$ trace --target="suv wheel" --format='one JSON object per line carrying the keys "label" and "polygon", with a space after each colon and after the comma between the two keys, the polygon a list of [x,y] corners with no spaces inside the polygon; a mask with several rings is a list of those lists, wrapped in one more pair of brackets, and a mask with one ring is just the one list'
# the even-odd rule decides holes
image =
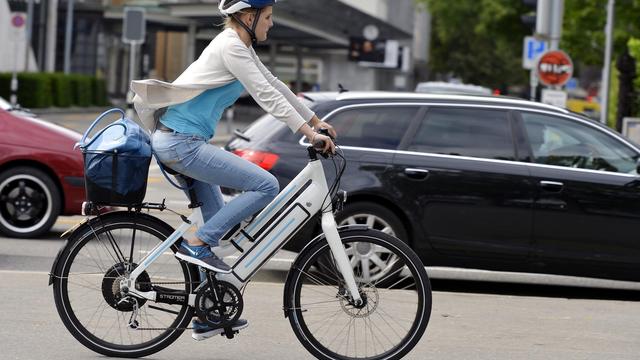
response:
{"label": "suv wheel", "polygon": [[61,208],[60,192],[50,176],[38,169],[30,167],[16,167],[5,171],[0,174],[0,232],[8,236],[19,238],[31,238],[44,234],[49,230],[56,220]]}
{"label": "suv wheel", "polygon": [[[375,247],[367,246],[356,244],[353,246],[347,247],[346,250],[357,278],[360,281],[371,282],[375,283],[380,281],[382,285],[387,286],[393,284],[400,276],[399,266],[396,259],[391,255]],[[351,204],[347,204],[343,210],[336,217],[336,221],[339,226],[348,225],[366,225],[371,228],[375,229],[396,237],[407,243],[407,234],[401,220],[392,212],[388,209],[378,204],[370,202],[358,202]]]}

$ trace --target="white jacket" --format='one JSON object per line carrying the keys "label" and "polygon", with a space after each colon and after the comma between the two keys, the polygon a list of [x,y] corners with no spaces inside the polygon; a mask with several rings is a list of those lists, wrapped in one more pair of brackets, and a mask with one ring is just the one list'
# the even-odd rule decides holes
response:
{"label": "white jacket", "polygon": [[155,130],[156,125],[153,114],[157,109],[185,102],[199,95],[206,90],[223,86],[232,82],[238,80],[261,107],[278,119],[286,123],[294,133],[306,122],[310,120],[315,114],[296,97],[287,86],[271,74],[267,68],[263,65],[252,47],[247,47],[234,29],[226,29],[213,39],[198,59],[187,68],[172,84],[154,79],[133,81],[131,85],[132,91],[136,94],[133,100],[135,108],[144,126],[151,131]]}

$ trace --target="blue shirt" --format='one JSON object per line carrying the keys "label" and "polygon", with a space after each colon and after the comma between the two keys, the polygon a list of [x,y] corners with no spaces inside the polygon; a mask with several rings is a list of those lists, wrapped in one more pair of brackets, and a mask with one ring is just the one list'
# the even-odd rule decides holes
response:
{"label": "blue shirt", "polygon": [[168,107],[167,111],[161,119],[161,123],[179,133],[202,136],[207,139],[211,139],[215,133],[215,129],[225,109],[233,104],[240,96],[243,92],[244,88],[240,82],[238,80],[221,87],[207,90],[196,97],[186,102]]}

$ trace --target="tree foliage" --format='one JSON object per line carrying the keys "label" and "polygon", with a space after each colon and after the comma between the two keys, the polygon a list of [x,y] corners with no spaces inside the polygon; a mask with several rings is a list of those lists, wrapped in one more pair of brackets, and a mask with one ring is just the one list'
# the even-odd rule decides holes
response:
{"label": "tree foliage", "polygon": [[[565,0],[565,11],[561,47],[575,60],[587,65],[602,65],[604,58],[606,17],[608,0]],[[613,55],[614,59],[623,52],[630,38],[635,37],[640,37],[640,0],[617,0],[615,4],[614,30],[613,37],[614,42]]]}
{"label": "tree foliage", "polygon": [[432,29],[431,68],[434,73],[447,74],[461,78],[464,82],[493,87],[504,87],[505,85],[527,83],[527,74],[521,65],[523,37],[529,34],[530,30],[522,24],[520,17],[529,10],[520,1],[506,0],[417,0],[427,4],[433,20]]}
{"label": "tree foliage", "polygon": [[[449,74],[460,78],[466,82],[495,87],[499,87],[508,84],[527,84],[527,73],[521,66],[523,36],[532,35],[532,29],[525,27],[520,18],[531,10],[520,0],[415,0],[427,4],[433,20],[433,28],[431,52],[431,68],[434,73]],[[574,62],[589,65],[602,65],[604,55],[606,12],[607,0],[565,0],[565,9],[561,47],[573,58]],[[640,0],[617,0],[615,10],[614,59],[621,53],[631,37],[640,38]]]}

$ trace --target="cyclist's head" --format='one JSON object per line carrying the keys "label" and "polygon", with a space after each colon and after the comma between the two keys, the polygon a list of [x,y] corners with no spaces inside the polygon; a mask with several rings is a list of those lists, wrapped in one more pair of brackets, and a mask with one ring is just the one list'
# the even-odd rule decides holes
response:
{"label": "cyclist's head", "polygon": [[232,27],[236,24],[244,28],[250,36],[254,44],[258,41],[265,41],[267,37],[267,32],[272,25],[272,7],[278,0],[221,0],[219,4],[219,9],[222,15],[227,16],[226,27]]}

